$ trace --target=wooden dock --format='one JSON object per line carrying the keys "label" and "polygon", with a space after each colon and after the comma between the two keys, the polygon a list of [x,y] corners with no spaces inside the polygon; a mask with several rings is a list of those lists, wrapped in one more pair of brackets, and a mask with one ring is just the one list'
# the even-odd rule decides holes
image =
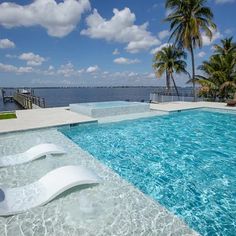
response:
{"label": "wooden dock", "polygon": [[7,94],[7,89],[2,89],[2,98],[4,103],[9,102],[15,102],[25,109],[30,109],[45,108],[45,99],[37,96],[34,96],[34,94],[33,90],[28,90],[30,91],[18,89],[14,91],[13,95],[11,94]]}

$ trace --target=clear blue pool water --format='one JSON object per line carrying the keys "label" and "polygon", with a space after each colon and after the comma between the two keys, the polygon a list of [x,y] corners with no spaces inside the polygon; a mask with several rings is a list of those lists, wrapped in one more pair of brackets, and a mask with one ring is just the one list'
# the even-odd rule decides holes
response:
{"label": "clear blue pool water", "polygon": [[188,225],[203,235],[236,235],[236,114],[211,112],[202,110],[192,110],[159,117],[105,124],[90,124],[61,129],[64,134],[99,160],[114,170],[121,176],[174,213],[185,220]]}

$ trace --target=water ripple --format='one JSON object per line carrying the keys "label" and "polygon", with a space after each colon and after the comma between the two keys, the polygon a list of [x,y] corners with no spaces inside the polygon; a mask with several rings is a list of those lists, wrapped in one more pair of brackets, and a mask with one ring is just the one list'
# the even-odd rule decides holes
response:
{"label": "water ripple", "polygon": [[236,147],[235,143],[236,137],[236,115],[232,114],[196,110],[187,112],[176,113],[166,116],[115,123],[75,127],[69,130],[61,130],[64,134],[71,138],[74,142],[111,168],[124,178],[141,190],[182,218],[193,228],[203,235],[236,235]]}

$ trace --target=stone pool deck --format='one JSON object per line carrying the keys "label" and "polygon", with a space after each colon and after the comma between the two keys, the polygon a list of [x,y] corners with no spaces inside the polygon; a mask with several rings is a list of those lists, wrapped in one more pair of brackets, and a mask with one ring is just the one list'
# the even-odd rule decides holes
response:
{"label": "stone pool deck", "polygon": [[96,121],[95,119],[84,115],[72,112],[68,110],[68,107],[60,107],[58,108],[47,108],[43,109],[23,110],[18,110],[16,111],[17,119],[1,120],[0,121],[0,133],[10,132],[15,131],[20,131],[40,128],[44,128],[63,125],[70,124],[74,124],[88,122]]}
{"label": "stone pool deck", "polygon": [[169,112],[181,110],[193,109],[202,108],[223,109],[233,110],[236,111],[236,107],[230,107],[225,104],[227,103],[209,102],[168,102],[164,103],[158,103],[156,104],[152,103],[149,108],[160,111]]}
{"label": "stone pool deck", "polygon": [[[71,124],[75,124],[89,122],[94,122],[98,120],[96,119],[70,111],[68,107],[60,107],[56,108],[51,108],[28,110],[16,110],[17,119],[0,120],[0,134],[8,132],[19,131],[57,126]],[[102,119],[102,122],[117,121],[126,119],[131,119],[151,116],[156,115],[162,115],[167,113],[165,112],[172,112],[174,111],[191,109],[202,108],[227,109],[236,111],[236,107],[227,107],[225,103],[209,102],[170,102],[166,103],[150,104],[150,107],[152,110],[149,115],[147,112],[142,114],[142,113],[137,114],[125,115],[114,117],[109,117]]]}

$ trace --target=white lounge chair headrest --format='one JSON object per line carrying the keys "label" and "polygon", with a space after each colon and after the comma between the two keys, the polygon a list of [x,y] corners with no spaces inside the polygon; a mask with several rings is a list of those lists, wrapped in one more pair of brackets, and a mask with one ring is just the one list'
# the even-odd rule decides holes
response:
{"label": "white lounge chair headrest", "polygon": [[63,148],[57,145],[50,143],[42,143],[44,144],[39,144],[32,147],[23,153],[21,153],[5,156],[0,159],[0,167],[4,167],[9,166],[26,163],[40,158],[49,155],[54,155],[65,154],[66,152]]}

